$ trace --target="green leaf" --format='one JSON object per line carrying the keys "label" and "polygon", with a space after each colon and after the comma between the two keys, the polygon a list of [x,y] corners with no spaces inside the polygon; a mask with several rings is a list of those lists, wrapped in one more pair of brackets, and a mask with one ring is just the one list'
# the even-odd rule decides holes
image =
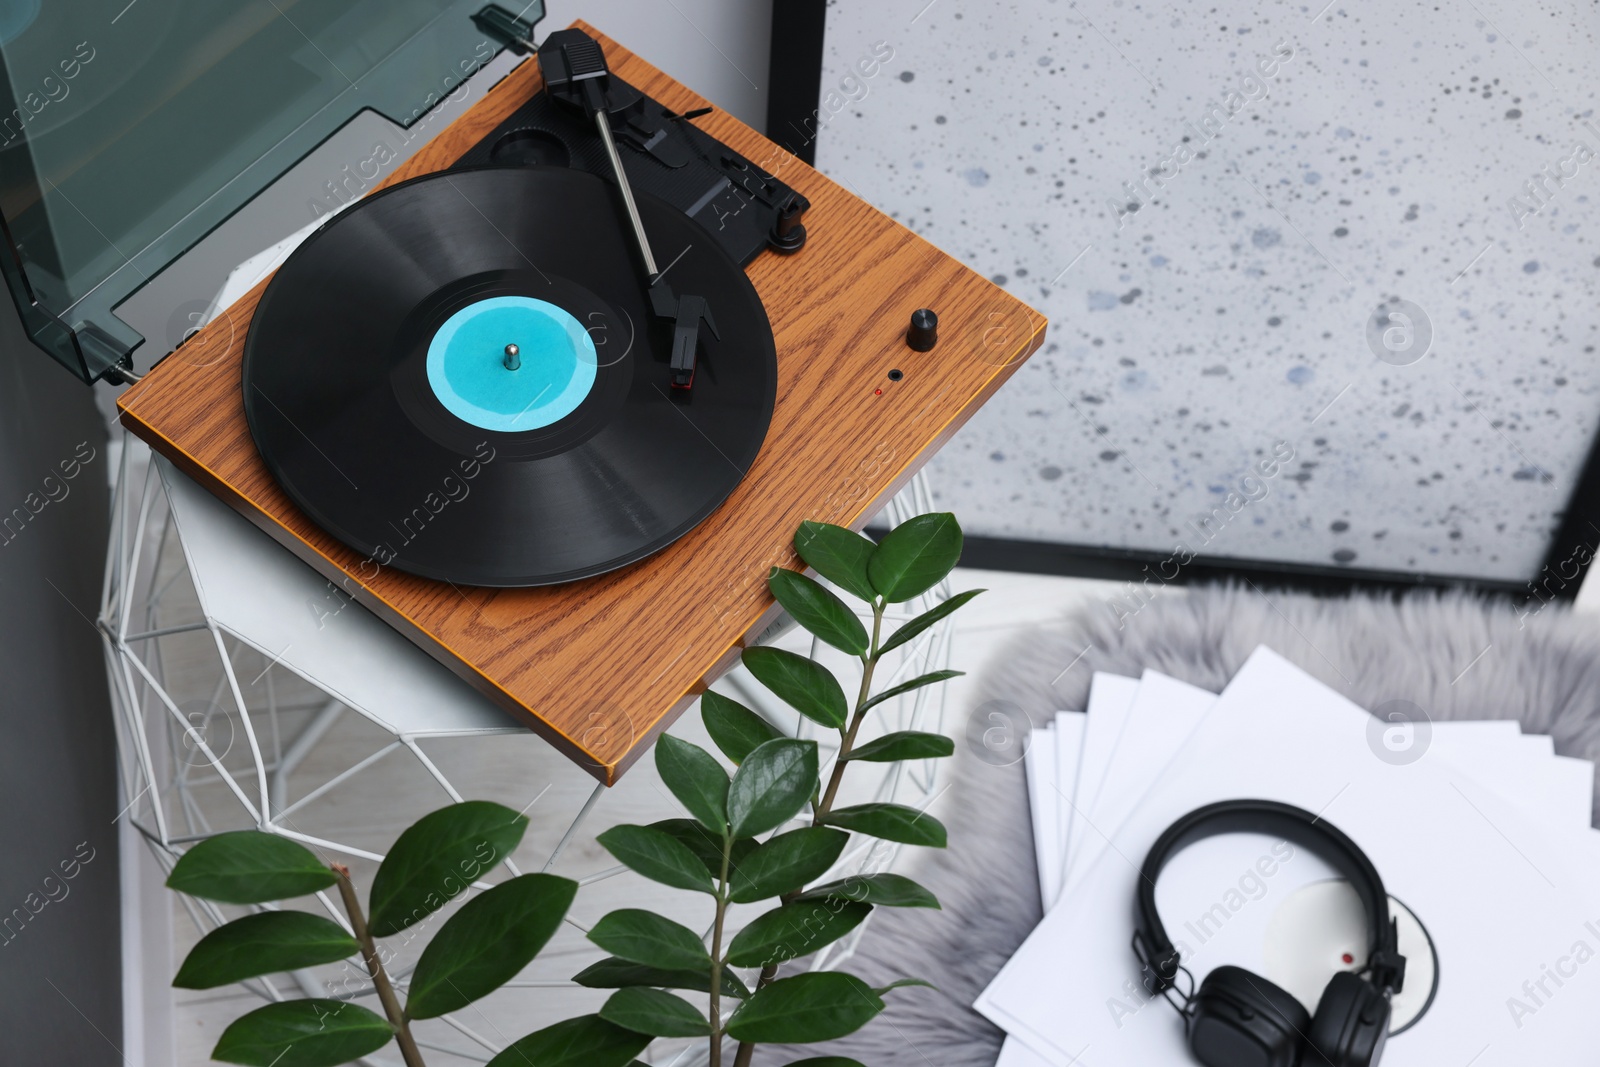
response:
{"label": "green leaf", "polygon": [[695,1007],[676,995],[655,989],[634,987],[619,990],[610,997],[599,1013],[601,1018],[632,1031],[657,1037],[679,1038],[710,1035],[711,1029],[706,1018]]}
{"label": "green leaf", "polygon": [[966,672],[954,670],[941,670],[923,675],[879,693],[860,707],[863,712],[882,703],[923,687],[945,681],[957,677],[963,676]]}
{"label": "green leaf", "polygon": [[737,765],[742,763],[751,750],[768,741],[785,736],[759,715],[736,701],[708,689],[701,697],[702,719],[712,740],[727,758]]}
{"label": "green leaf", "polygon": [[798,899],[805,900],[837,898],[889,907],[921,907],[941,909],[937,899],[931,892],[912,880],[902,875],[884,873],[871,875],[859,875],[816,887],[803,893]]}
{"label": "green leaf", "polygon": [[633,1060],[653,1040],[650,1036],[625,1029],[596,1015],[588,1015],[567,1020],[528,1035],[509,1046],[490,1061],[489,1067],[629,1067]]}
{"label": "green leaf", "polygon": [[[686,846],[699,858],[713,877],[720,875],[722,858],[722,839],[714,836],[694,819],[672,819],[649,824],[649,828],[662,831]],[[753,838],[740,838],[733,842],[730,858],[730,876],[742,860],[761,844]]]}
{"label": "green leaf", "polygon": [[763,646],[745,648],[742,654],[742,662],[760,682],[785,702],[807,717],[820,724],[832,728],[843,728],[848,716],[848,704],[844,693],[835,677],[826,668],[807,658],[786,650]]}
{"label": "green leaf", "polygon": [[927,591],[944,579],[955,567],[961,555],[963,539],[959,524],[951,513],[936,513],[913,517],[890,531],[877,546],[868,562],[867,573],[874,589],[891,603],[906,602]]}
{"label": "green leaf", "polygon": [[860,599],[870,602],[876,600],[877,594],[868,576],[868,563],[877,546],[871,540],[844,527],[805,520],[798,529],[794,539],[795,549],[805,563],[824,578]]}
{"label": "green leaf", "polygon": [[947,846],[947,834],[945,828],[938,820],[927,814],[906,806],[883,803],[870,803],[833,810],[824,818],[825,823],[894,842],[942,848]]}
{"label": "green leaf", "polygon": [[360,944],[338,925],[321,916],[297,911],[274,911],[250,915],[228,923],[206,934],[189,953],[171,984],[183,989],[209,989],[269,973],[289,971],[344,959],[360,951]]}
{"label": "green leaf", "polygon": [[458,1009],[496,990],[528,965],[559,928],[578,890],[577,882],[546,874],[525,874],[495,886],[464,904],[440,929],[420,955],[410,985],[405,1011],[413,1019],[433,1018]]}
{"label": "green leaf", "polygon": [[657,743],[655,753],[656,765],[663,782],[678,800],[705,826],[719,837],[726,832],[727,824],[726,812],[729,777],[715,758],[699,747],[669,735],[663,735]]}
{"label": "green leaf", "polygon": [[730,886],[730,899],[736,903],[749,903],[802,889],[807,882],[823,875],[838,859],[849,839],[849,835],[826,827],[805,827],[773,837],[750,854],[743,862]]}
{"label": "green leaf", "polygon": [[869,645],[867,631],[855,613],[836,596],[814,580],[789,570],[774,567],[768,578],[769,588],[781,606],[806,630],[841,651],[858,656],[866,655]]}
{"label": "green leaf", "polygon": [[589,939],[602,948],[620,958],[664,970],[695,970],[710,966],[711,959],[699,935],[681,924],[651,912],[639,909],[621,909],[608,913],[588,932]]}
{"label": "green leaf", "polygon": [[[709,967],[691,971],[665,970],[649,967],[610,956],[586,968],[573,977],[573,981],[583,987],[610,989],[636,987],[664,987],[707,993],[711,984]],[[722,974],[722,994],[741,999],[748,998],[751,994],[742,981],[731,971],[725,968]]]}
{"label": "green leaf", "polygon": [[215,1060],[254,1067],[334,1067],[370,1054],[388,1044],[395,1032],[384,1018],[357,1004],[329,999],[302,999],[269,1004],[238,1018],[225,1029],[210,1056]]}
{"label": "green leaf", "polygon": [[936,606],[910,620],[897,629],[879,649],[880,655],[899,647],[912,640],[986,590],[976,589],[957,594],[945,600]]}
{"label": "green leaf", "polygon": [[796,1044],[831,1040],[853,1033],[885,1008],[883,1000],[859,978],[844,973],[820,971],[779,979],[757,992],[738,1009],[728,1021],[726,1032],[740,1042]]}
{"label": "green leaf", "polygon": [[872,911],[871,906],[847,901],[837,897],[826,900],[797,901],[771,910],[758,917],[742,929],[729,944],[728,961],[736,967],[763,967],[808,955],[836,941],[860,925]]}
{"label": "green leaf", "polygon": [[938,987],[929,981],[916,978],[905,978],[893,982],[883,987],[877,987],[873,990],[880,996],[897,989],[911,987],[923,987],[933,989],[937,991]]}
{"label": "green leaf", "polygon": [[733,778],[728,801],[729,820],[735,837],[753,837],[779,826],[795,815],[809,802],[819,783],[817,746],[815,742],[790,739],[778,739],[762,744],[752,751]]}
{"label": "green leaf", "polygon": [[374,876],[369,899],[369,931],[380,938],[400,932],[442,907],[512,851],[520,841],[529,822],[528,818],[494,802],[468,801],[447,806],[422,817],[399,836]]}
{"label": "green leaf", "polygon": [[711,875],[692,851],[678,840],[659,830],[641,826],[619,825],[599,834],[595,839],[617,859],[631,869],[652,880],[677,888],[715,894]]}
{"label": "green leaf", "polygon": [[844,759],[855,761],[878,762],[890,762],[948,757],[954,754],[954,741],[948,737],[939,734],[911,731],[889,733],[853,750]]}
{"label": "green leaf", "polygon": [[223,833],[194,844],[178,861],[166,883],[169,888],[201,898],[231,904],[263,903],[310,894],[336,884],[338,876],[311,851],[281,836],[252,830]]}

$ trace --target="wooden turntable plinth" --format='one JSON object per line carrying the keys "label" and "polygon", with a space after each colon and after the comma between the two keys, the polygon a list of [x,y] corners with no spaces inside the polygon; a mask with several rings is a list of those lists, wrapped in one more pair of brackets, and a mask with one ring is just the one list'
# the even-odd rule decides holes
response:
{"label": "wooden turntable plinth", "polygon": [[[808,196],[807,245],[792,257],[765,252],[747,269],[773,325],[779,361],[778,401],[764,448],[737,490],[709,519],[668,549],[636,565],[596,578],[553,587],[510,589],[460,587],[377,567],[309,522],[270,477],[250,437],[241,400],[241,350],[265,280],[123,395],[118,406],[129,429],[431,655],[517,716],[604,782],[612,783],[776,615],[764,578],[771,566],[801,567],[790,542],[798,523],[809,518],[860,528],[1043,342],[1044,317],[724,112],[697,119],[701,127]],[[386,185],[446,168],[542,87],[537,62],[525,62],[387,180]],[[707,106],[706,101],[582,23],[574,24],[601,39],[614,73],[679,112]],[[939,314],[939,344],[930,352],[912,352],[904,339],[911,312],[926,306]]]}

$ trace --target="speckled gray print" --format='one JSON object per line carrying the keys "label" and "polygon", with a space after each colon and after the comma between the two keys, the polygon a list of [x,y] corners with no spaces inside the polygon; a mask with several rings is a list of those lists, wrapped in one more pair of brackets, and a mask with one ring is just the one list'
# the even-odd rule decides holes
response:
{"label": "speckled gray print", "polygon": [[[938,498],[975,534],[1202,555],[1521,580],[1535,575],[1600,424],[1597,198],[1600,194],[1600,7],[1482,0],[1372,4],[1051,2],[962,4],[955,0],[830,3],[818,155],[821,169],[1051,317],[1048,342],[930,465]],[[1229,510],[1228,495],[1281,445],[1295,453],[1262,499]],[[1198,549],[1193,525],[1222,507],[1232,518]],[[883,66],[861,77],[864,56]]]}

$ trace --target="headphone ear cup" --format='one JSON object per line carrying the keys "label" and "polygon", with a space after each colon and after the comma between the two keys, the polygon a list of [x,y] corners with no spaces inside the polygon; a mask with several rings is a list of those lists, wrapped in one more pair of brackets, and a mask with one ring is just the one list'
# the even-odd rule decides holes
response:
{"label": "headphone ear cup", "polygon": [[1326,987],[1310,1025],[1304,1067],[1373,1067],[1379,1060],[1386,1042],[1391,1014],[1390,1001],[1373,985],[1355,973],[1341,972],[1334,975]]}
{"label": "headphone ear cup", "polygon": [[1193,997],[1193,1015],[1189,1028],[1189,1048],[1197,1060],[1208,1067],[1294,1067],[1301,1062],[1302,1040],[1312,1021],[1306,1009],[1291,995],[1273,983],[1239,967],[1220,966],[1208,974]]}

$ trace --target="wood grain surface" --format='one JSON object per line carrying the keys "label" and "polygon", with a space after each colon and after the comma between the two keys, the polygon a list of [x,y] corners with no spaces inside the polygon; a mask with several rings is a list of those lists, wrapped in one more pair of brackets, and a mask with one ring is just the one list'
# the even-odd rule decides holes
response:
{"label": "wood grain surface", "polygon": [[[816,519],[860,528],[1043,342],[1045,318],[727,114],[716,110],[697,124],[809,197],[808,244],[794,257],[765,252],[747,269],[774,326],[779,363],[778,397],[770,432],[755,464],[727,502],[691,533],[648,560],[600,577],[554,587],[500,590],[456,586],[379,568],[311,523],[271,479],[248,434],[241,398],[241,355],[265,280],[123,394],[119,404],[125,425],[325,576],[610,785],[777,614],[763,579],[771,566],[800,567],[790,539],[801,520]],[[537,63],[529,60],[395,172],[386,185],[445,168],[541,87]],[[615,73],[680,113],[707,102],[580,21],[603,44]],[[928,354],[910,351],[903,339],[910,313],[926,305],[940,314],[939,345]]]}

